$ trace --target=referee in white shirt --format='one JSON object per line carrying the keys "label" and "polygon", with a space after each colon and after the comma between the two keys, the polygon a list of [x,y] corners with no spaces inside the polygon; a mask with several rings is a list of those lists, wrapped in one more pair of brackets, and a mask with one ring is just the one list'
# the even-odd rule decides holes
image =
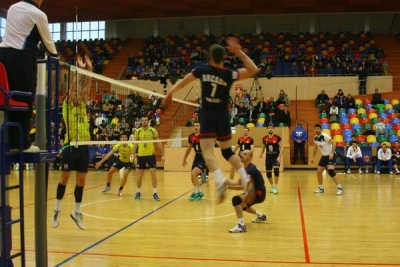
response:
{"label": "referee in white shirt", "polygon": [[[10,91],[23,91],[32,93],[32,97],[18,96],[14,97],[15,100],[27,103],[29,107],[29,111],[25,112],[17,111],[9,111],[9,121],[18,122],[22,125],[23,134],[24,150],[33,151],[40,149],[31,145],[29,138],[29,129],[32,111],[32,104],[36,88],[37,78],[37,59],[39,50],[38,47],[40,41],[44,47],[46,51],[50,56],[57,57],[57,51],[49,30],[48,20],[46,14],[39,9],[44,0],[25,0],[12,5],[9,9],[7,15],[7,22],[5,28],[5,33],[2,43],[0,43],[0,62],[2,62],[6,69],[9,82]],[[18,140],[18,135],[15,129],[10,129],[10,148],[17,148]]]}

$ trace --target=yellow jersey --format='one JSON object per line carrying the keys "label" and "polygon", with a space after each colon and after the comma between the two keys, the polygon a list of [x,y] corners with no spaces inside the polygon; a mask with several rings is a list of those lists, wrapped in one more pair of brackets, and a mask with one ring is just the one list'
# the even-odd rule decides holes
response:
{"label": "yellow jersey", "polygon": [[73,103],[69,103],[65,100],[62,107],[62,113],[66,126],[65,145],[72,141],[90,141],[89,123],[88,118],[86,112],[86,103],[82,100],[77,106]]}
{"label": "yellow jersey", "polygon": [[[152,127],[149,126],[146,130],[141,127],[135,131],[135,140],[140,141],[151,140],[158,139],[158,134],[157,130]],[[148,142],[150,143],[139,143],[138,150],[138,156],[150,156],[155,154],[154,143],[152,142]]]}
{"label": "yellow jersey", "polygon": [[132,154],[133,150],[133,144],[128,144],[124,145],[120,144],[118,144],[114,146],[112,150],[119,153],[119,160],[124,163],[129,163],[130,161],[130,155]]}

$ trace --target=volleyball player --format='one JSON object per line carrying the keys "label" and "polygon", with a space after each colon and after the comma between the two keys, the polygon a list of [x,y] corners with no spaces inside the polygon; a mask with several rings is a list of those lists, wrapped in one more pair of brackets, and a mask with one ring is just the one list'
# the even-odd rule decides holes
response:
{"label": "volleyball player", "polygon": [[[88,145],[83,145],[75,146],[70,142],[83,141],[90,141],[90,136],[89,125],[86,110],[86,102],[91,84],[91,79],[88,77],[83,80],[78,82],[78,89],[75,81],[71,83],[71,87],[62,105],[62,113],[66,126],[66,132],[62,156],[61,157],[61,175],[56,194],[56,201],[53,218],[51,223],[53,228],[58,227],[62,200],[72,171],[76,171],[76,183],[74,192],[75,200],[75,209],[69,214],[80,229],[85,230],[83,222],[81,208],[84,187],[88,170],[89,158]],[[77,59],[78,66],[82,68],[86,68],[91,72],[93,68],[89,57],[85,54],[85,63],[78,54]]]}
{"label": "volleyball player", "polygon": [[193,126],[194,132],[188,136],[188,146],[185,152],[182,164],[183,166],[187,166],[187,158],[190,152],[193,148],[195,155],[192,165],[191,174],[191,180],[194,187],[193,192],[189,198],[189,201],[200,200],[204,195],[200,188],[199,182],[197,176],[206,171],[206,166],[205,161],[202,155],[200,144],[200,122],[194,122]]}
{"label": "volleyball player", "polygon": [[[254,151],[254,141],[252,137],[250,136],[249,135],[249,128],[245,127],[244,126],[243,132],[243,136],[239,137],[236,145],[233,152],[236,153],[237,150],[239,150],[239,156],[242,151],[247,150]],[[233,179],[234,177],[234,173],[235,169],[233,168],[231,168],[230,175],[230,179]]]}
{"label": "volleyball player", "polygon": [[[104,193],[111,189],[111,185],[112,177],[115,172],[119,171],[124,168],[123,174],[118,193],[118,196],[121,197],[123,189],[127,181],[127,178],[129,174],[134,167],[132,162],[130,160],[131,156],[133,153],[133,144],[116,144],[110,152],[103,157],[97,164],[96,162],[96,168],[101,167],[103,163],[116,153],[118,153],[118,159],[116,160],[108,171],[106,185],[102,191]],[[123,132],[120,136],[120,141],[127,141],[128,139],[127,135]]]}
{"label": "volleyball player", "polygon": [[173,94],[180,90],[184,89],[188,84],[198,79],[201,81],[201,98],[202,107],[200,111],[200,143],[203,155],[207,166],[214,175],[217,192],[218,201],[222,203],[227,186],[227,181],[224,177],[218,161],[214,154],[214,149],[215,139],[219,140],[219,144],[223,156],[238,172],[243,181],[247,180],[246,172],[240,159],[232,150],[230,119],[229,116],[228,106],[232,84],[237,80],[249,78],[257,74],[259,70],[252,60],[244,53],[238,40],[232,36],[227,39],[227,48],[243,63],[244,67],[237,70],[232,70],[224,68],[224,59],[226,54],[224,46],[216,44],[210,45],[210,62],[195,69],[172,87],[163,102],[164,107],[171,104]]}

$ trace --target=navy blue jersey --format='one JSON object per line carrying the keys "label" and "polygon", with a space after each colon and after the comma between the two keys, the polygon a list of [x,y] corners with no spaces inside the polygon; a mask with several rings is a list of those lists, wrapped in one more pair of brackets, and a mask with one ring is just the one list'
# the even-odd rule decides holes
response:
{"label": "navy blue jersey", "polygon": [[254,189],[257,195],[260,196],[265,195],[266,190],[264,180],[262,175],[259,169],[252,163],[251,163],[246,167],[246,171],[252,181],[253,181],[254,185]]}
{"label": "navy blue jersey", "polygon": [[200,136],[199,135],[195,135],[195,133],[193,133],[188,136],[188,142],[193,148],[196,154],[201,154],[200,140]]}
{"label": "navy blue jersey", "polygon": [[216,67],[206,64],[198,67],[192,71],[192,74],[201,81],[202,99],[202,108],[206,109],[223,110],[227,110],[230,94],[230,89],[234,81],[238,79],[238,72],[224,68],[220,68]]}

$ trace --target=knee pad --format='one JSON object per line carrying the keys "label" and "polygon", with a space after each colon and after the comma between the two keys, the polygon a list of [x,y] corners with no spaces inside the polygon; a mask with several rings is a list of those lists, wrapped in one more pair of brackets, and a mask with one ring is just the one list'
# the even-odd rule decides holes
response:
{"label": "knee pad", "polygon": [[274,169],[274,174],[277,178],[279,175],[279,171],[280,173],[279,166],[275,166]]}
{"label": "knee pad", "polygon": [[328,173],[332,178],[335,177],[336,174],[334,170],[333,169],[329,169],[328,172]]}
{"label": "knee pad", "polygon": [[228,161],[229,161],[229,158],[234,155],[234,153],[231,148],[225,148],[227,149],[222,149],[221,152],[223,157]]}
{"label": "knee pad", "polygon": [[268,179],[271,179],[272,177],[272,173],[271,172],[267,172],[266,176],[267,176]]}
{"label": "knee pad", "polygon": [[241,197],[237,195],[238,196],[234,196],[232,199],[232,205],[235,206],[239,205],[243,202],[242,201]]}

